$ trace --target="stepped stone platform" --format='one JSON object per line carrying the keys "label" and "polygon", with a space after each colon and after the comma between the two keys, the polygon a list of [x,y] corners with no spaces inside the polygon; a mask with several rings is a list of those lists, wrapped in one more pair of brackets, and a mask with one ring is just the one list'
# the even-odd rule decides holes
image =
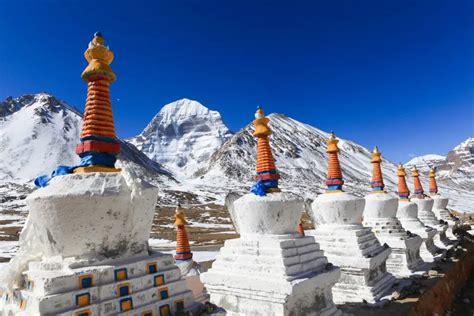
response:
{"label": "stepped stone platform", "polygon": [[389,294],[395,280],[394,276],[386,271],[386,262],[392,250],[387,246],[382,246],[369,227],[362,227],[362,215],[364,207],[364,200],[351,195],[345,192],[329,193],[319,195],[312,204],[312,217],[317,226],[313,234],[331,263],[341,268],[341,277],[333,289],[334,301],[339,304],[346,302],[360,302],[364,300],[370,303],[375,303],[385,296]]}
{"label": "stepped stone platform", "polygon": [[227,315],[342,315],[333,302],[331,288],[340,276],[340,270],[329,263],[312,236],[300,237],[296,231],[303,207],[303,201],[291,193],[272,193],[262,197],[251,194],[245,195],[234,202],[233,220],[237,221],[241,237],[233,240],[226,240],[210,270],[200,276],[210,296],[210,301],[224,310]]}
{"label": "stepped stone platform", "polygon": [[365,197],[366,203],[364,211],[364,218],[363,222],[364,226],[371,227],[373,232],[380,242],[389,245],[392,251],[386,263],[387,270],[395,276],[400,278],[409,277],[418,272],[425,271],[427,268],[425,263],[420,256],[420,248],[423,241],[421,237],[414,235],[409,235],[402,226],[399,220],[396,216],[398,204],[398,198],[386,193],[373,193]]}
{"label": "stepped stone platform", "polygon": [[432,210],[434,202],[432,198],[426,196],[422,198],[412,198],[411,201],[418,205],[418,217],[421,222],[428,226],[434,228],[437,232],[434,237],[433,240],[436,246],[442,249],[449,249],[452,245],[451,241],[447,238],[446,233],[448,226],[444,221],[440,221],[436,216]]}
{"label": "stepped stone platform", "polygon": [[423,261],[430,263],[441,260],[445,256],[445,251],[437,247],[434,243],[433,239],[437,232],[434,228],[424,225],[418,218],[418,208],[416,204],[407,200],[400,200],[398,205],[397,216],[404,229],[408,232],[419,235],[424,240],[420,248],[420,255]]}

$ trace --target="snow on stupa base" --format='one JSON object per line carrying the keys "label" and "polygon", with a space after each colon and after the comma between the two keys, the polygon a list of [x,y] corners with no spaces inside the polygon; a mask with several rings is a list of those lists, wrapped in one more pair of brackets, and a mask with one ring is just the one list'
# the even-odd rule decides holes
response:
{"label": "snow on stupa base", "polygon": [[178,310],[185,310],[197,308],[191,292],[182,278],[172,256],[149,251],[148,244],[157,193],[157,189],[124,171],[119,173],[84,173],[59,176],[52,179],[47,187],[39,189],[31,194],[26,201],[30,211],[26,224],[20,235],[20,248],[17,256],[12,259],[0,276],[0,285],[5,287],[0,305],[0,310],[7,316],[10,312],[16,315],[104,315],[127,312],[131,315],[139,312],[159,314],[174,313]]}
{"label": "snow on stupa base", "polygon": [[210,295],[211,302],[224,309],[227,315],[342,315],[333,302],[331,288],[340,276],[339,269],[329,264],[313,237],[300,237],[296,231],[303,207],[303,201],[290,193],[271,193],[263,198],[249,193],[234,202],[234,216],[240,230],[241,238],[232,240],[226,240],[210,270],[200,275]]}
{"label": "snow on stupa base", "polygon": [[418,218],[418,208],[416,204],[407,200],[400,200],[398,205],[397,216],[402,226],[406,231],[421,237],[423,241],[420,248],[420,255],[424,262],[430,263],[441,260],[445,255],[446,251],[437,247],[434,243],[433,239],[437,232],[436,230],[431,227],[424,225]]}
{"label": "snow on stupa base", "polygon": [[412,198],[411,201],[418,205],[418,217],[421,222],[428,226],[434,228],[437,232],[433,239],[434,242],[437,247],[443,249],[449,249],[453,247],[453,243],[447,238],[446,233],[448,225],[440,221],[432,211],[434,200],[428,197],[422,198]]}
{"label": "snow on stupa base", "polygon": [[446,238],[449,240],[443,240],[443,243],[447,243],[454,242],[455,245],[458,241],[458,238],[454,235],[453,230],[458,224],[456,221],[454,221],[446,207],[448,203],[449,199],[442,196],[438,194],[432,194],[431,197],[434,201],[432,210],[438,220],[443,220],[448,224],[448,228],[445,232]]}
{"label": "snow on stupa base", "polygon": [[398,198],[385,193],[373,193],[365,197],[366,202],[364,212],[364,226],[371,227],[373,232],[380,242],[389,245],[392,251],[386,262],[387,270],[395,276],[402,278],[409,277],[416,273],[424,271],[428,268],[420,256],[420,248],[423,241],[421,237],[415,235],[409,236],[396,216],[398,204]]}
{"label": "snow on stupa base", "polygon": [[386,261],[391,252],[390,248],[382,246],[370,229],[361,225],[364,205],[364,200],[344,192],[328,193],[319,195],[312,204],[312,216],[317,226],[313,234],[331,263],[341,268],[341,277],[332,290],[336,305],[348,302],[360,302],[364,300],[370,303],[377,303],[381,298],[390,294],[396,278],[386,271]]}

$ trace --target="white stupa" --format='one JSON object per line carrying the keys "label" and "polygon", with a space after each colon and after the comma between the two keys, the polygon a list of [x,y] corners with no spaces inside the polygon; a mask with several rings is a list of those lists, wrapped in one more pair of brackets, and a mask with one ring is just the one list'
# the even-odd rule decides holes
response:
{"label": "white stupa", "polygon": [[244,195],[233,203],[231,214],[240,235],[240,239],[226,240],[210,270],[202,274],[201,278],[210,295],[210,301],[225,310],[226,315],[340,315],[333,302],[331,288],[340,276],[340,270],[330,265],[313,237],[300,237],[296,230],[303,210],[303,200],[292,193],[281,192],[278,188],[278,176],[268,139],[271,132],[267,125],[269,121],[259,108],[254,122],[256,129],[254,135],[258,137],[257,154],[257,183],[250,194]]}
{"label": "white stupa", "polygon": [[420,248],[420,256],[424,261],[429,263],[440,260],[443,256],[443,251],[435,245],[433,239],[437,232],[434,228],[427,226],[418,219],[418,205],[410,201],[409,197],[410,193],[405,179],[406,173],[401,163],[399,164],[397,172],[398,178],[398,185],[399,203],[398,205],[397,216],[401,223],[403,228],[410,234],[415,234],[420,236],[424,240]]}
{"label": "white stupa", "polygon": [[362,302],[375,303],[390,293],[395,280],[394,276],[386,271],[386,262],[392,250],[387,246],[382,246],[377,238],[369,227],[363,227],[362,222],[365,200],[342,191],[343,180],[338,158],[337,141],[333,133],[328,141],[327,151],[329,156],[327,185],[328,189],[327,193],[319,195],[313,202],[311,215],[316,224],[315,237],[331,263],[341,268],[341,277],[333,288],[334,301],[338,303],[353,302]]}
{"label": "white stupa", "polygon": [[419,173],[415,165],[412,171],[412,174],[414,182],[414,194],[412,194],[411,199],[418,207],[418,217],[421,222],[430,227],[434,228],[437,232],[433,239],[435,245],[441,249],[448,249],[452,247],[451,241],[447,238],[445,233],[448,228],[448,225],[442,221],[436,218],[436,217],[432,210],[434,202],[434,200],[425,194],[419,178]]}
{"label": "white stupa", "polygon": [[443,221],[448,225],[448,229],[446,230],[444,234],[440,234],[440,240],[444,245],[448,245],[454,244],[458,241],[456,236],[454,235],[453,230],[458,225],[458,221],[455,217],[451,216],[450,212],[447,210],[447,206],[449,199],[442,196],[438,193],[438,189],[436,179],[436,170],[432,167],[429,174],[430,180],[430,184],[429,188],[430,196],[433,200],[433,206],[432,210],[438,220]]}
{"label": "white stupa", "polygon": [[409,277],[415,273],[426,270],[425,264],[420,255],[420,248],[423,241],[422,238],[416,235],[408,235],[396,216],[398,205],[398,198],[384,191],[383,175],[381,169],[381,154],[376,146],[372,154],[373,173],[371,184],[372,192],[365,197],[365,206],[363,218],[363,222],[364,226],[371,227],[373,232],[380,242],[388,244],[391,248],[392,252],[386,262],[387,270],[394,275],[398,277]]}
{"label": "white stupa", "polygon": [[20,250],[0,274],[0,285],[2,292],[0,303],[0,315],[69,315],[79,316],[124,314],[145,316],[156,315],[170,315],[182,310],[194,310],[197,306],[171,255],[150,251],[148,245],[158,189],[143,181],[126,169],[121,170],[114,167],[120,146],[116,138],[110,101],[109,84],[115,80],[115,75],[109,65],[114,56],[105,44],[101,33],[97,33],[84,54],[89,64],[82,76],[88,83],[88,95],[80,144],[75,148],[81,159],[81,165],[76,167],[59,167],[54,178],[40,177],[37,183],[43,186],[26,198],[29,213],[25,226],[20,235]]}

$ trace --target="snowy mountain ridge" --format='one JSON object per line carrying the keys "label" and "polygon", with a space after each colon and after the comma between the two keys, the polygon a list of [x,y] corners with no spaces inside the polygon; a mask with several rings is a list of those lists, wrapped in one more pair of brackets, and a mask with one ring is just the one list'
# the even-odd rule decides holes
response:
{"label": "snowy mountain ridge", "polygon": [[[160,201],[172,204],[178,200],[183,203],[222,203],[225,196],[229,191],[247,192],[253,182],[256,149],[256,143],[252,134],[254,126],[250,123],[233,135],[225,125],[219,113],[208,109],[196,101],[182,99],[167,105],[156,115],[141,134],[129,141],[138,147],[122,140],[122,151],[119,157],[119,165],[133,169],[136,174],[158,185],[161,190]],[[8,99],[0,105],[0,152],[0,180],[24,183],[41,174],[48,174],[58,165],[74,165],[79,161],[73,149],[78,142],[82,121],[80,113],[64,103],[47,94],[40,94]],[[325,183],[327,163],[326,144],[328,133],[281,114],[270,114],[270,127],[274,132],[270,139],[278,170],[282,177],[280,184],[282,188],[310,199],[325,191]],[[474,212],[474,198],[473,141],[468,140],[448,153],[446,160],[439,156],[425,156],[422,161],[438,161],[440,165],[439,185],[441,193],[451,198],[449,206],[459,211]],[[370,190],[371,166],[371,151],[349,140],[340,139],[340,160],[345,182],[344,189],[362,197]],[[384,159],[382,166],[387,191],[396,192],[396,165]],[[428,188],[428,169],[416,163],[422,174],[421,179],[427,192]],[[163,162],[172,174],[162,167]],[[407,177],[411,189],[411,177]]]}

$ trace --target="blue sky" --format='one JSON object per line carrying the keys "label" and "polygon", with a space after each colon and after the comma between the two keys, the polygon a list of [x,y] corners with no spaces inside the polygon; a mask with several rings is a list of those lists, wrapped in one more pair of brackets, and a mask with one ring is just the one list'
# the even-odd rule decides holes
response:
{"label": "blue sky", "polygon": [[119,78],[112,88],[114,112],[119,136],[128,137],[138,134],[164,104],[185,97],[197,100],[212,109],[219,111],[230,128],[236,131],[252,120],[256,106],[261,105],[269,112],[278,112],[359,143],[370,148],[377,144],[386,157],[395,162],[408,160],[410,156],[432,153],[444,154],[467,137],[474,136],[474,2],[469,0],[449,1],[367,1],[148,1],[42,1],[0,1],[0,98],[44,91],[49,92],[82,110],[84,105],[86,87],[79,76],[86,64],[83,53],[93,33],[100,29],[116,56],[112,66]]}

